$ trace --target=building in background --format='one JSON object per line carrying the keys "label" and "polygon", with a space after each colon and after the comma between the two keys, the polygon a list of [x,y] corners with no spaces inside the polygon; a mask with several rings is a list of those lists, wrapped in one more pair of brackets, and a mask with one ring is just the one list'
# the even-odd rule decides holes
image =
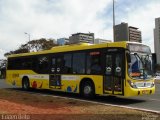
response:
{"label": "building in background", "polygon": [[156,72],[157,67],[157,63],[156,54],[154,53],[152,53],[152,65],[154,75]]}
{"label": "building in background", "polygon": [[94,40],[94,44],[98,44],[102,43],[113,42],[110,40],[108,40],[97,38]]}
{"label": "building in background", "polygon": [[129,32],[128,28],[128,24],[126,23],[122,23],[114,26],[115,42],[122,41],[129,41],[129,37],[128,30]]}
{"label": "building in background", "polygon": [[79,42],[88,43],[94,43],[94,33],[77,33],[75,34],[71,34],[73,35],[69,37],[69,43],[72,44],[81,43]]}
{"label": "building in background", "polygon": [[142,40],[141,31],[138,30],[138,28],[130,26],[128,26],[128,23],[121,22],[123,23],[114,26],[115,40],[115,42],[122,41],[127,41],[136,42],[140,42],[141,44]]}
{"label": "building in background", "polygon": [[160,66],[160,18],[156,18],[155,21],[154,35],[154,47],[156,55],[156,60],[158,65],[159,64]]}
{"label": "building in background", "polygon": [[57,39],[57,44],[60,45],[64,45],[69,43],[69,39],[67,38],[61,38]]}

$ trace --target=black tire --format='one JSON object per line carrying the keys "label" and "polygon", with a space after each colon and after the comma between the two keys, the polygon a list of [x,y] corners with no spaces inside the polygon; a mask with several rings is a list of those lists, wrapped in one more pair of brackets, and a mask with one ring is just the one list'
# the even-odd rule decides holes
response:
{"label": "black tire", "polygon": [[24,79],[23,77],[22,84],[22,89],[25,90],[29,90],[30,89],[30,85],[29,80],[26,76]]}
{"label": "black tire", "polygon": [[90,81],[86,81],[82,83],[81,90],[81,95],[86,98],[94,98],[95,96],[95,89],[94,84]]}

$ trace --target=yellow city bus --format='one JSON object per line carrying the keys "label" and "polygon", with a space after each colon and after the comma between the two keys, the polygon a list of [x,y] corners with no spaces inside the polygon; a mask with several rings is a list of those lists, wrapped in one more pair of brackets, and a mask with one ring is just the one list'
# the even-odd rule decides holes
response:
{"label": "yellow city bus", "polygon": [[155,93],[155,85],[153,77],[152,68],[152,56],[151,51],[149,47],[145,45],[140,43],[126,42],[110,42],[112,43],[95,44],[91,44],[85,43],[74,45],[69,45],[54,47],[52,49],[38,52],[25,53],[21,54],[16,54],[8,56],[8,62],[6,74],[6,82],[15,86],[19,86],[26,90],[31,88],[40,89],[48,89],[56,91],[70,92],[75,93],[79,93],[85,97],[92,97],[95,95],[115,95],[128,97],[131,96],[136,96],[145,94],[149,95]]}

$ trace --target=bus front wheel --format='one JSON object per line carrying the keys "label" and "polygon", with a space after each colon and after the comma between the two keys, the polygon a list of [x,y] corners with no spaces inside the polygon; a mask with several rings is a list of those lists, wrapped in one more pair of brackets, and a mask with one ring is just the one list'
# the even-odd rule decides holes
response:
{"label": "bus front wheel", "polygon": [[24,79],[23,77],[22,84],[22,89],[27,90],[29,90],[30,86],[29,79],[25,77]]}
{"label": "bus front wheel", "polygon": [[90,81],[85,81],[84,83],[83,81],[81,92],[82,96],[86,98],[93,98],[95,95],[95,91],[94,84]]}

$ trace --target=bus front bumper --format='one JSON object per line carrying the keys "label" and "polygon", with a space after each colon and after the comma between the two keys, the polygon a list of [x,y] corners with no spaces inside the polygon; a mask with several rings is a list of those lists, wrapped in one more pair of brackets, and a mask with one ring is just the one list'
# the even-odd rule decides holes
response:
{"label": "bus front bumper", "polygon": [[133,96],[147,95],[150,95],[155,93],[155,85],[154,87],[148,88],[131,88],[126,91],[124,96],[128,97]]}

